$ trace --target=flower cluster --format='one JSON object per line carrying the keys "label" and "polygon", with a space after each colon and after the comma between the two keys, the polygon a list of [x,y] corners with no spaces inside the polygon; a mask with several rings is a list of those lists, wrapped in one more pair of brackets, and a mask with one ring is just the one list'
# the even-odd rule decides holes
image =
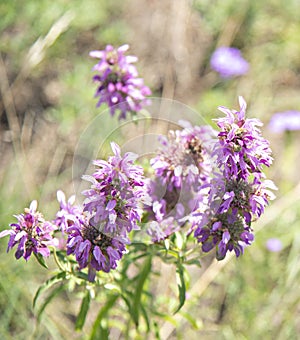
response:
{"label": "flower cluster", "polygon": [[[116,268],[118,262],[126,252],[126,245],[130,243],[129,232],[139,229],[140,221],[145,222],[145,230],[155,243],[162,241],[178,231],[183,232],[184,225],[189,222],[188,236],[193,234],[205,253],[216,248],[216,257],[220,260],[226,256],[227,251],[234,251],[237,257],[243,253],[245,246],[251,244],[254,238],[251,223],[260,217],[270,200],[274,198],[273,192],[276,188],[272,181],[266,179],[263,170],[272,164],[271,152],[268,141],[262,137],[260,129],[262,123],[256,119],[246,119],[246,102],[240,97],[240,111],[233,110],[223,107],[218,108],[227,116],[216,120],[219,132],[215,131],[209,126],[192,126],[189,122],[181,121],[181,130],[169,131],[167,136],[160,138],[161,146],[149,166],[152,177],[145,179],[142,167],[134,164],[138,156],[130,152],[121,155],[120,147],[115,143],[111,143],[113,155],[106,160],[95,160],[93,163],[96,169],[92,175],[84,175],[83,179],[90,182],[90,187],[82,193],[85,197],[82,207],[75,204],[75,196],[71,196],[68,200],[62,191],[56,192],[60,208],[50,223],[37,210],[37,202],[33,201],[25,213],[16,216],[18,222],[10,225],[12,229],[1,231],[0,237],[10,236],[7,250],[17,247],[15,255],[17,259],[23,257],[27,261],[33,252],[42,265],[41,258],[50,255],[49,245],[75,258],[80,270],[88,267],[88,279],[94,282],[97,271],[107,272]],[[137,57],[124,55],[130,46],[124,45],[118,48],[108,45],[103,51],[90,51],[90,56],[100,60],[93,68],[98,73],[93,77],[98,86],[95,96],[99,97],[98,106],[106,102],[113,116],[118,109],[120,112],[119,119],[125,119],[127,113],[135,113],[150,103],[146,96],[152,94],[140,77],[133,63],[137,61]],[[249,65],[242,57],[240,51],[234,48],[222,47],[215,51],[211,59],[211,67],[226,78],[244,74],[248,71]],[[299,128],[299,113],[291,112],[284,117],[290,117],[293,125],[283,121],[282,113],[274,117],[270,125],[276,126],[278,130]]]}
{"label": "flower cluster", "polygon": [[149,194],[152,198],[152,221],[148,229],[148,234],[152,235],[152,240],[156,242],[166,238],[179,229],[184,222],[184,216],[188,215],[198,207],[203,195],[202,187],[209,181],[209,175],[211,170],[210,157],[210,147],[214,133],[212,129],[208,126],[193,126],[187,122],[181,122],[184,128],[181,130],[169,131],[168,137],[161,138],[161,148],[157,151],[157,156],[150,161],[150,163],[155,173],[155,178],[148,182],[148,188]]}
{"label": "flower cluster", "polygon": [[128,45],[124,45],[116,49],[112,45],[107,45],[104,51],[91,51],[90,56],[101,60],[94,66],[94,70],[98,73],[93,77],[94,81],[98,83],[98,87],[95,96],[100,98],[97,105],[98,106],[105,102],[109,107],[112,116],[114,115],[116,110],[120,110],[120,114],[119,119],[125,119],[127,112],[135,113],[141,110],[144,106],[149,104],[149,99],[145,98],[152,93],[149,88],[145,86],[142,78],[138,78],[138,73],[136,67],[132,63],[137,61],[137,57],[133,56],[124,56],[129,47]]}
{"label": "flower cluster", "polygon": [[248,62],[242,57],[241,52],[237,48],[229,47],[220,47],[216,49],[212,55],[210,62],[212,69],[219,73],[221,77],[226,78],[230,78],[246,74],[248,72],[249,66]]}
{"label": "flower cluster", "polygon": [[251,226],[251,222],[259,217],[270,200],[275,197],[270,189],[277,190],[272,181],[264,179],[263,166],[270,166],[272,162],[271,152],[268,142],[262,136],[258,126],[262,125],[257,119],[245,119],[246,103],[240,96],[240,110],[236,111],[222,107],[218,108],[227,115],[226,117],[217,119],[217,124],[220,129],[217,142],[213,153],[216,157],[217,166],[220,172],[215,175],[210,184],[210,190],[208,198],[208,208],[203,212],[199,211],[195,214],[196,218],[194,235],[202,245],[202,249],[206,252],[217,246],[217,259],[223,259],[228,251],[234,250],[237,256],[243,253],[244,247],[250,244],[254,238]]}
{"label": "flower cluster", "polygon": [[137,229],[137,224],[141,218],[141,211],[139,207],[144,198],[146,197],[144,188],[143,169],[133,164],[137,157],[137,155],[128,152],[122,158],[119,146],[112,142],[111,145],[114,155],[109,158],[108,161],[100,160],[93,161],[98,168],[92,176],[83,176],[84,179],[91,182],[91,188],[83,192],[86,197],[83,206],[83,213],[86,219],[74,219],[74,223],[69,226],[67,230],[68,235],[67,250],[67,254],[74,254],[79,264],[80,269],[89,266],[89,279],[93,280],[95,276],[95,271],[101,270],[107,272],[111,269],[115,269],[117,265],[117,261],[121,259],[125,251],[125,244],[129,243],[128,234],[132,229]]}
{"label": "flower cluster", "polygon": [[0,233],[0,238],[5,236],[10,235],[7,251],[11,250],[14,246],[18,246],[15,255],[16,259],[23,257],[26,261],[31,257],[32,252],[36,255],[40,254],[41,256],[46,257],[50,255],[49,246],[54,245],[53,238],[53,233],[56,228],[56,226],[45,220],[42,214],[37,211],[37,201],[32,201],[29,208],[24,208],[24,213],[16,216],[15,216],[19,222],[10,224],[11,228],[10,230],[5,230]]}

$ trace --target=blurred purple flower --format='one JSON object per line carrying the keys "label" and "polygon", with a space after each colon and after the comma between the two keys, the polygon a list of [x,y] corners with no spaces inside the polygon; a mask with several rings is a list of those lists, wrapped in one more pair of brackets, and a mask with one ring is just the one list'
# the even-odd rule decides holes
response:
{"label": "blurred purple flower", "polygon": [[269,123],[268,128],[273,132],[277,133],[281,133],[287,130],[300,130],[300,112],[298,111],[286,111],[284,112],[279,112],[274,114],[271,119]]}
{"label": "blurred purple flower", "polygon": [[121,111],[119,119],[125,119],[127,112],[135,113],[141,110],[144,106],[149,104],[149,100],[145,97],[152,94],[150,90],[147,86],[145,86],[142,78],[138,78],[138,73],[135,67],[132,63],[137,61],[137,57],[133,56],[124,56],[129,47],[128,45],[124,45],[116,49],[111,45],[107,45],[104,51],[91,51],[90,56],[101,60],[94,66],[94,70],[98,72],[93,78],[98,84],[98,87],[95,96],[100,98],[97,104],[97,107],[104,103],[108,104],[112,117],[117,109]]}
{"label": "blurred purple flower", "polygon": [[152,204],[147,211],[149,211],[148,219],[153,221],[149,226],[148,234],[152,236],[152,242],[158,242],[168,237],[176,231],[180,229],[187,219],[185,217],[198,207],[203,197],[203,193],[201,188],[209,179],[211,171],[210,154],[209,150],[212,139],[215,135],[213,129],[209,126],[193,126],[188,122],[179,122],[184,128],[181,130],[169,131],[168,137],[162,137],[160,141],[162,145],[157,152],[157,156],[149,161],[155,172],[155,178],[147,182],[147,188],[152,200]]}
{"label": "blurred purple flower", "polygon": [[19,223],[14,223],[10,224],[12,230],[5,230],[0,233],[0,238],[5,236],[10,235],[7,251],[18,245],[15,255],[16,259],[18,259],[23,256],[26,261],[29,259],[32,253],[41,255],[44,257],[51,255],[48,246],[53,245],[53,232],[56,228],[56,226],[49,222],[44,220],[42,214],[37,211],[37,201],[32,201],[29,208],[24,209],[25,214],[15,215]]}
{"label": "blurred purple flower", "polygon": [[212,69],[219,73],[221,77],[226,78],[230,78],[246,74],[248,72],[249,66],[248,62],[242,57],[241,52],[237,48],[229,47],[219,47],[213,52],[210,62]]}
{"label": "blurred purple flower", "polygon": [[274,252],[278,252],[282,250],[283,246],[281,240],[280,240],[276,238],[269,238],[266,243],[266,247],[269,251]]}
{"label": "blurred purple flower", "polygon": [[163,184],[167,185],[167,190],[172,191],[181,188],[185,182],[186,183],[195,189],[197,188],[205,182],[209,176],[211,168],[209,153],[207,149],[207,142],[211,142],[214,134],[212,128],[208,126],[192,126],[189,124],[182,130],[169,131],[168,137],[161,137],[161,148],[159,149],[155,158],[151,159],[150,164],[155,171],[155,175],[161,179]]}

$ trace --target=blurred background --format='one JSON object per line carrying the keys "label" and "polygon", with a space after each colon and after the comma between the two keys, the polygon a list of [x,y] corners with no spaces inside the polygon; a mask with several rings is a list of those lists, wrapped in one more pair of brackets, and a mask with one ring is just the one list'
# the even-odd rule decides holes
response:
{"label": "blurred background", "polygon": [[[220,105],[238,109],[237,96],[242,95],[248,103],[248,116],[259,118],[264,124],[263,133],[270,140],[275,162],[267,174],[278,186],[277,198],[267,210],[265,216],[253,227],[257,232],[255,242],[240,259],[204,266],[203,270],[193,270],[191,280],[192,295],[183,310],[193,315],[197,323],[188,322],[182,313],[176,323],[161,324],[162,339],[258,339],[297,339],[300,333],[300,224],[299,220],[300,210],[300,130],[274,132],[268,125],[274,113],[292,110],[300,111],[300,0],[265,0],[261,1],[207,0],[113,0],[72,0],[36,1],[0,0],[0,195],[1,231],[14,221],[13,214],[21,213],[31,200],[37,199],[45,217],[51,219],[57,208],[56,190],[61,188],[69,195],[73,194],[72,179],[72,164],[75,147],[84,129],[101,110],[95,108],[94,87],[91,70],[95,62],[87,54],[92,50],[103,49],[107,43],[119,46],[127,43],[131,46],[130,53],[139,56],[137,67],[146,84],[153,90],[153,96],[175,99],[191,107],[208,120],[221,116],[216,109]],[[32,300],[36,290],[50,274],[32,260],[25,264],[23,260],[15,261],[13,252],[5,254],[8,239],[0,239],[0,339],[55,339],[84,338],[89,322],[83,332],[74,333],[74,321],[80,304],[74,296],[64,293],[49,305],[39,326],[32,310]],[[230,46],[238,48],[249,65],[249,71],[243,76],[224,79],[210,67],[210,59],[213,52],[220,46]],[[278,249],[267,247],[268,239],[277,239]]]}

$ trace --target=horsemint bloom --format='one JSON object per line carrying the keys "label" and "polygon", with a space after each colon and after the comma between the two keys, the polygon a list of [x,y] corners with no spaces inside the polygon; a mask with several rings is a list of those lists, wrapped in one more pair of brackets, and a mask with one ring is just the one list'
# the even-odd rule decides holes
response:
{"label": "horsemint bloom", "polygon": [[243,58],[239,49],[231,47],[224,47],[224,46],[216,49],[213,54],[210,62],[212,69],[219,73],[221,77],[226,78],[230,78],[238,76],[243,75],[248,72],[249,66],[248,62]]}
{"label": "horsemint bloom", "polygon": [[184,122],[180,122],[186,126],[183,130],[170,130],[167,137],[161,137],[161,147],[157,152],[157,156],[150,161],[151,166],[155,171],[155,175],[162,180],[163,184],[167,185],[167,190],[171,191],[178,189],[180,190],[184,183],[186,183],[196,189],[205,182],[208,177],[210,170],[210,164],[208,148],[213,136],[213,131],[211,127],[207,126],[191,126],[190,123]]}
{"label": "horsemint bloom", "polygon": [[263,165],[270,166],[272,162],[271,151],[268,143],[262,136],[257,126],[263,125],[257,119],[245,119],[246,104],[242,97],[239,97],[240,111],[230,110],[221,106],[219,109],[226,114],[226,117],[217,119],[217,124],[221,130],[218,135],[218,140],[213,153],[216,157],[219,172],[210,183],[210,190],[208,198],[208,208],[205,212],[199,211],[194,214],[195,237],[202,245],[202,249],[206,252],[216,247],[216,259],[223,259],[228,251],[234,250],[237,256],[243,253],[244,247],[250,244],[254,238],[250,222],[260,217],[269,201],[275,198],[271,190],[276,190],[274,183],[265,179],[262,167]]}
{"label": "horsemint bloom", "polygon": [[19,222],[10,224],[11,228],[10,230],[5,230],[0,233],[0,238],[5,236],[10,235],[7,251],[18,245],[15,256],[18,259],[23,256],[26,261],[30,258],[32,252],[36,255],[40,254],[44,257],[50,256],[50,251],[48,247],[53,244],[53,232],[56,228],[56,226],[45,220],[42,214],[37,211],[37,201],[32,201],[29,208],[25,208],[23,214],[15,215],[18,221]]}
{"label": "horsemint bloom", "polygon": [[75,201],[75,195],[72,195],[66,202],[66,198],[64,192],[58,189],[57,194],[57,199],[60,205],[60,208],[56,214],[56,216],[53,222],[63,233],[66,232],[67,229],[69,225],[73,224],[74,219],[83,219],[82,213],[82,209],[78,206],[74,205]]}
{"label": "horsemint bloom", "polygon": [[92,176],[83,176],[84,179],[91,182],[91,188],[84,191],[83,193],[86,197],[83,206],[83,214],[86,219],[74,219],[74,223],[68,227],[67,231],[68,235],[67,254],[74,254],[79,264],[80,270],[88,265],[89,271],[89,279],[94,281],[95,272],[101,270],[107,272],[111,269],[115,269],[117,265],[117,261],[120,260],[126,250],[124,244],[129,243],[128,234],[132,229],[138,229],[137,224],[141,218],[141,212],[140,205],[146,199],[146,195],[144,187],[143,169],[133,164],[138,156],[129,152],[122,156],[118,145],[112,142],[111,145],[114,155],[109,158],[108,161],[100,160],[93,161],[98,168]]}
{"label": "horsemint bloom", "polygon": [[116,49],[112,45],[107,45],[104,51],[91,51],[90,56],[101,60],[94,66],[94,70],[98,72],[92,79],[99,84],[95,96],[100,98],[99,99],[97,107],[104,103],[106,103],[109,107],[111,115],[114,115],[116,110],[121,111],[119,119],[126,119],[126,112],[135,113],[141,110],[144,106],[149,104],[149,99],[145,98],[152,93],[149,88],[145,86],[142,78],[138,78],[138,73],[136,67],[132,63],[138,60],[136,56],[125,56],[125,52],[129,49],[129,45],[124,45]]}
{"label": "horsemint bloom", "polygon": [[157,156],[150,161],[156,177],[148,182],[148,189],[149,193],[152,198],[152,204],[149,217],[154,223],[150,223],[148,233],[151,235],[154,242],[159,241],[169,236],[180,228],[184,223],[182,219],[198,207],[200,201],[203,196],[202,187],[208,180],[211,167],[209,156],[211,143],[214,136],[214,132],[210,126],[192,126],[189,122],[179,122],[184,128],[181,130],[169,131],[168,137],[161,138],[162,147],[157,151]]}
{"label": "horsemint bloom", "polygon": [[67,255],[74,254],[80,270],[88,266],[88,278],[91,282],[95,280],[96,271],[102,271],[107,272],[117,267],[117,261],[121,259],[126,250],[124,242],[113,236],[110,236],[89,223],[88,218],[86,221],[75,219],[73,224],[70,225],[67,230],[68,235],[67,248]]}

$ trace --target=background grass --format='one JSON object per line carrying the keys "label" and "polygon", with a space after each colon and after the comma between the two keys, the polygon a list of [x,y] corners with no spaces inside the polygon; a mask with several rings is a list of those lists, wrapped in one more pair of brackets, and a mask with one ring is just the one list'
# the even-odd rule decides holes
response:
{"label": "background grass", "polygon": [[[87,56],[90,50],[103,48],[108,43],[119,45],[126,43],[131,44],[131,52],[139,57],[138,69],[155,95],[178,100],[198,111],[208,120],[220,116],[216,108],[220,105],[237,108],[237,95],[243,95],[249,105],[248,115],[259,118],[265,123],[264,134],[270,139],[275,161],[268,174],[279,187],[278,198],[266,212],[266,216],[256,225],[257,231],[256,240],[242,258],[221,264],[207,264],[202,271],[191,271],[191,297],[182,312],[191,312],[197,322],[193,329],[181,313],[176,327],[167,321],[158,326],[167,339],[193,339],[298,339],[300,319],[299,252],[300,248],[299,219],[300,204],[299,173],[299,131],[276,135],[266,128],[273,113],[288,110],[300,110],[300,21],[299,0],[233,1],[142,0],[108,1],[102,0],[70,1],[0,0],[0,80],[1,84],[0,121],[0,194],[1,230],[14,220],[12,215],[20,212],[33,199],[37,199],[47,218],[51,218],[57,207],[55,201],[56,189],[63,188],[69,195],[73,192],[71,167],[75,147],[83,130],[100,111],[95,109],[94,88],[91,80],[93,61]],[[79,307],[76,295],[62,294],[47,307],[45,315],[38,326],[32,308],[32,299],[37,288],[50,275],[33,262],[15,261],[13,253],[5,254],[7,240],[1,240],[0,263],[0,339],[57,339],[84,338],[89,322],[83,332],[74,334],[74,320]],[[250,64],[250,72],[243,77],[224,81],[210,69],[209,60],[214,49],[222,44],[241,48],[244,57]],[[285,247],[278,253],[268,253],[265,244],[269,237],[278,237]]]}

